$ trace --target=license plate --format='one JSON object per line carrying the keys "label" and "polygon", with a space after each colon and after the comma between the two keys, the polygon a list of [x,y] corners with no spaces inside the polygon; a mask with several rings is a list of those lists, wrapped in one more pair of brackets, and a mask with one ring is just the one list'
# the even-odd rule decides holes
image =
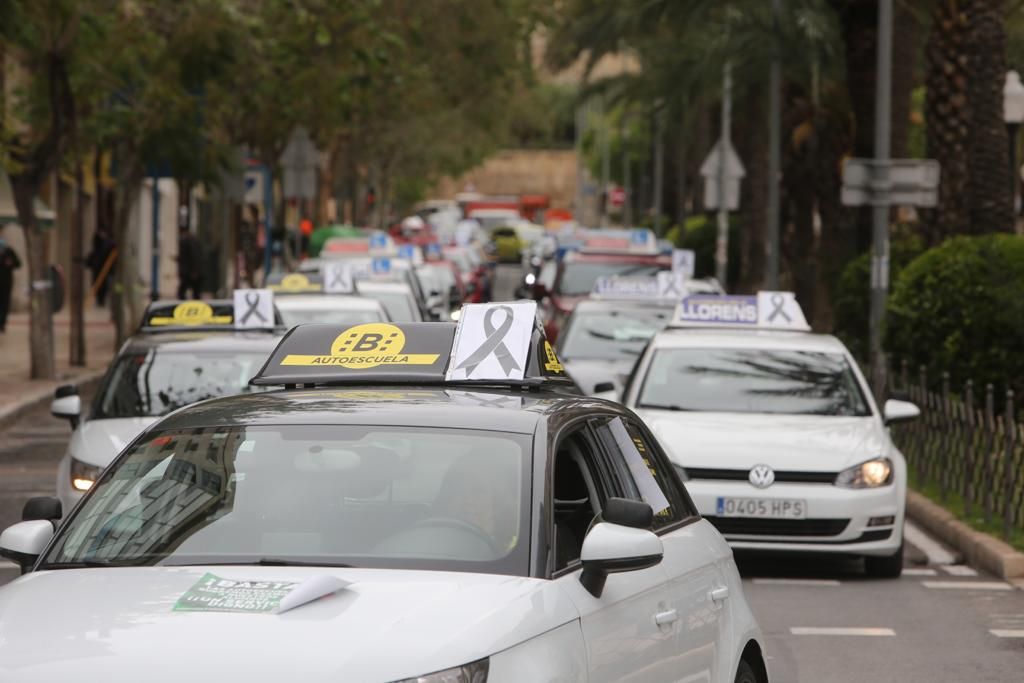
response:
{"label": "license plate", "polygon": [[775,518],[788,519],[806,519],[806,501],[797,499],[730,498],[718,497],[716,507],[716,516],[725,517]]}

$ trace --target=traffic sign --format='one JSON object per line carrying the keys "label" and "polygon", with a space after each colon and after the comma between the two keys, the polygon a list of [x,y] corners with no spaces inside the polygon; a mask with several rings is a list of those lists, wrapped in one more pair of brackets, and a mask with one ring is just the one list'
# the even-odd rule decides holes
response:
{"label": "traffic sign", "polygon": [[624,188],[616,186],[612,188],[608,191],[608,199],[611,206],[620,207],[625,204],[627,194]]}
{"label": "traffic sign", "polygon": [[700,169],[700,174],[704,181],[704,195],[703,202],[706,209],[712,210],[720,208],[719,199],[719,187],[720,173],[723,162],[725,165],[725,206],[727,210],[733,211],[739,209],[740,181],[746,174],[745,169],[739,157],[731,143],[726,146],[724,158],[722,152],[722,140],[720,139],[702,163]]}
{"label": "traffic sign", "polygon": [[841,202],[847,206],[906,206],[933,207],[937,205],[941,170],[940,162],[932,159],[895,159],[884,161],[862,158],[850,158],[844,163]]}
{"label": "traffic sign", "polygon": [[285,198],[314,199],[316,191],[316,170],[319,153],[305,129],[300,126],[295,128],[280,158],[283,169],[283,189]]}

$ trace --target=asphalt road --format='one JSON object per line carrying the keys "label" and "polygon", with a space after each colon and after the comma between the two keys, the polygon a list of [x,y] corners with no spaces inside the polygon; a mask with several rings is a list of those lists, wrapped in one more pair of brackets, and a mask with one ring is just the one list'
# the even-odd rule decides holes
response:
{"label": "asphalt road", "polygon": [[[739,557],[745,593],[766,636],[771,680],[775,683],[883,683],[891,681],[942,683],[1024,681],[1024,590],[958,563],[921,532],[910,534],[904,576],[895,580],[865,579],[859,561]],[[23,502],[32,496],[52,493],[54,473],[71,431],[43,408],[0,433],[0,529],[18,520]],[[513,267],[501,267],[498,274],[498,292],[507,298],[519,272]],[[0,565],[0,585],[18,576],[14,567]]]}

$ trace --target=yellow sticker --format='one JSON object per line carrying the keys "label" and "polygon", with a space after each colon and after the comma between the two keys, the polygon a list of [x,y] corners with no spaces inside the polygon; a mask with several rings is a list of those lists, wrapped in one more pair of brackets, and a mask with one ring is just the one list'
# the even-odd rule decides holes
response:
{"label": "yellow sticker", "polygon": [[308,277],[300,273],[292,273],[283,277],[280,283],[269,286],[269,289],[276,292],[288,292],[292,293],[301,292],[317,292],[322,291],[322,285],[318,283],[311,283]]}
{"label": "yellow sticker", "polygon": [[231,324],[233,320],[232,316],[228,315],[217,316],[210,305],[201,301],[188,301],[179,304],[175,307],[170,317],[163,317],[155,316],[149,319],[150,326],[174,325],[178,326],[221,325]]}
{"label": "yellow sticker", "polygon": [[402,353],[406,341],[404,333],[398,326],[384,323],[370,323],[355,326],[344,331],[333,341],[330,355],[308,355],[288,354],[281,362],[282,366],[338,365],[351,369],[367,369],[385,365],[430,365],[437,361],[439,354],[414,354]]}
{"label": "yellow sticker", "polygon": [[547,361],[544,367],[551,372],[560,373],[564,373],[564,368],[557,358],[550,342],[545,341],[545,350]]}

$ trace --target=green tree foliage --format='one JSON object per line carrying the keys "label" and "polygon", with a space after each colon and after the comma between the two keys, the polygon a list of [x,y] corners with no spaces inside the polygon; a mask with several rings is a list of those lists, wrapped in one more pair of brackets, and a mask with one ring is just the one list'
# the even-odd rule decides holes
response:
{"label": "green tree foliage", "polygon": [[968,378],[981,385],[991,383],[1000,388],[1012,388],[1018,393],[1024,389],[1024,358],[1019,351],[1024,334],[1024,239],[1013,235],[994,234],[977,237],[955,237],[927,251],[907,265],[897,280],[888,305],[886,344],[893,358],[899,362],[906,360],[913,371],[920,366],[949,372],[953,386],[961,386]]}

